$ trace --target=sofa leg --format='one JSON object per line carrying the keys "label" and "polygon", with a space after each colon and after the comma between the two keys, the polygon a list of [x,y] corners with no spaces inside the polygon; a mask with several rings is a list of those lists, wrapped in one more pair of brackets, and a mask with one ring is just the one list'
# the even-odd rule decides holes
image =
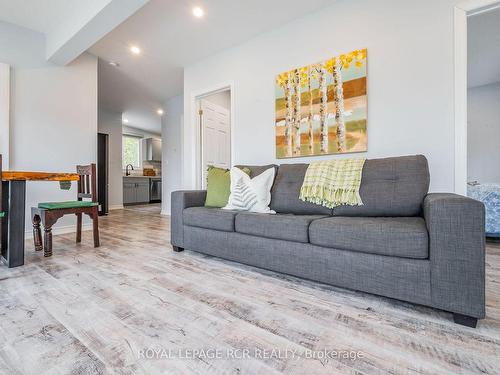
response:
{"label": "sofa leg", "polygon": [[474,328],[476,328],[477,322],[478,319],[473,317],[468,316],[456,313],[453,313],[453,318],[455,323],[458,324],[469,327]]}
{"label": "sofa leg", "polygon": [[173,246],[173,251],[176,252],[180,252],[184,251],[184,248],[175,246]]}

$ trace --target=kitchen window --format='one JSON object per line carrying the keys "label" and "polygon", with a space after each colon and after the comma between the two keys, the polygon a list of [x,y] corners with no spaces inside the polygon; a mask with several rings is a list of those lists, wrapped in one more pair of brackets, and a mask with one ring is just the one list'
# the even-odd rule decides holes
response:
{"label": "kitchen window", "polygon": [[123,168],[130,164],[135,168],[141,168],[140,152],[141,148],[140,146],[141,142],[141,138],[136,136],[130,135],[123,135],[122,140],[122,154]]}

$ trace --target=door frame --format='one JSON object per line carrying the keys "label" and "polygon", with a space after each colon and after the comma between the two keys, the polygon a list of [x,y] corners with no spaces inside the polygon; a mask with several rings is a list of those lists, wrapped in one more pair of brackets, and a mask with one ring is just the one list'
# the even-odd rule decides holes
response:
{"label": "door frame", "polygon": [[194,132],[195,145],[194,150],[194,174],[195,188],[200,189],[202,185],[202,170],[201,172],[202,165],[201,128],[201,124],[199,121],[199,114],[198,101],[210,95],[229,90],[230,94],[230,162],[230,166],[234,166],[234,159],[235,155],[234,148],[235,110],[234,112],[235,107],[234,82],[230,81],[228,82],[224,82],[205,89],[196,91],[191,94],[191,116]]}
{"label": "door frame", "polygon": [[456,194],[466,195],[467,191],[467,123],[468,116],[467,111],[468,100],[467,83],[467,53],[468,49],[467,44],[467,39],[468,17],[500,8],[500,0],[466,0],[454,7],[454,119],[455,141],[454,189]]}
{"label": "door frame", "polygon": [[[97,183],[98,199],[99,205],[98,210],[99,216],[107,215],[109,212],[109,133],[98,132],[97,137]],[[100,154],[100,143],[101,139],[104,139],[104,155]],[[104,156],[104,160],[100,159]],[[104,181],[100,180],[104,177]],[[103,171],[102,166],[104,169]]]}
{"label": "door frame", "polygon": [[[209,165],[206,159],[206,149],[209,145],[207,134],[207,119],[208,113],[204,112],[208,108],[217,108],[217,111],[223,111],[225,114],[225,120],[230,124],[225,128],[229,133],[229,138],[226,137],[226,142],[229,142],[229,151],[227,155],[229,159],[227,166],[221,168],[232,168],[232,157],[231,153],[232,149],[231,138],[231,122],[230,113],[230,107],[229,109],[214,103],[209,100],[210,96],[205,96],[197,99],[198,115],[198,121],[200,141],[200,156],[199,173],[200,189],[207,189],[206,172],[205,168]],[[201,108],[204,111],[201,113]],[[228,92],[225,90],[221,92]]]}

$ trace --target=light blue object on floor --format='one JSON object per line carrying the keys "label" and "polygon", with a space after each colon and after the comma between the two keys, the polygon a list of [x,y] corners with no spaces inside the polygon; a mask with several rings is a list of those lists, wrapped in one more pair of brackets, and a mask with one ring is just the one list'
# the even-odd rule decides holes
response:
{"label": "light blue object on floor", "polygon": [[468,197],[481,201],[485,205],[486,211],[486,236],[491,237],[500,237],[500,184],[479,184],[474,186],[468,185]]}

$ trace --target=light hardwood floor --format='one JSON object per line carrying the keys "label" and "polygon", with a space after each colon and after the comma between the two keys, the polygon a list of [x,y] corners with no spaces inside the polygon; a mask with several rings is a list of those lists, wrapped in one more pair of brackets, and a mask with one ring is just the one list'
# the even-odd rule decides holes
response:
{"label": "light hardwood floor", "polygon": [[[74,245],[74,235],[55,236],[53,258],[43,258],[42,252],[34,253],[32,243],[27,242],[26,266],[13,269],[0,267],[0,374],[98,374],[105,373],[128,374],[329,374],[344,373],[367,374],[439,374],[500,373],[500,244],[489,244],[487,251],[487,319],[480,321],[476,330],[453,324],[449,313],[384,298],[322,285],[248,267],[191,252],[173,253],[169,244],[169,219],[159,215],[159,208],[150,206],[114,211],[100,221],[102,248],[92,248],[91,232],[84,232],[82,245]],[[363,353],[357,358],[304,359],[310,349],[319,354],[323,350],[356,351]],[[232,359],[229,349],[249,349],[249,359]],[[185,356],[192,354],[189,350],[207,350],[194,359],[179,359],[177,349]],[[289,350],[288,354],[264,351],[273,349]],[[224,356],[220,359],[206,358],[210,353]],[[243,350],[232,354],[242,356]]]}

